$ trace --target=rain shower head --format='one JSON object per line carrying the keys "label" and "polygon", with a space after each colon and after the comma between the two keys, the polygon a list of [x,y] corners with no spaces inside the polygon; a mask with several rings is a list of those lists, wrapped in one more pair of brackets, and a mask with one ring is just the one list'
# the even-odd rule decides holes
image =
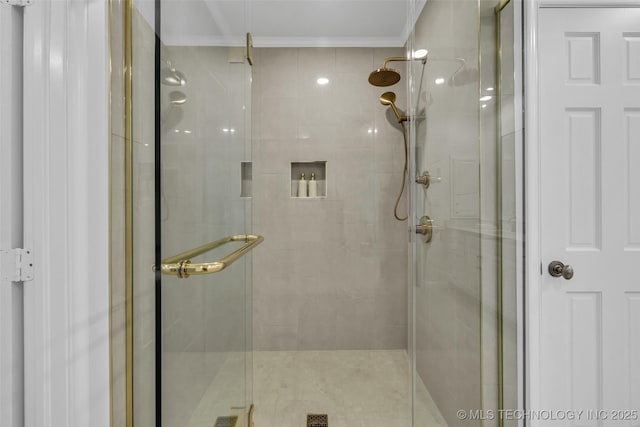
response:
{"label": "rain shower head", "polygon": [[401,115],[395,104],[396,96],[395,92],[384,92],[379,98],[380,104],[387,106],[391,106],[392,109],[399,123],[401,123],[409,120],[408,116]]}
{"label": "rain shower head", "polygon": [[[412,60],[406,57],[388,57],[384,62],[381,68],[374,70],[369,76],[368,80],[370,84],[380,87],[387,87],[396,84],[401,78],[400,74],[397,70],[387,67],[388,62],[404,62]],[[427,54],[425,49],[423,55],[415,57],[412,59],[421,61],[424,66],[427,60]]]}
{"label": "rain shower head", "polygon": [[396,70],[389,68],[384,67],[375,70],[371,73],[368,79],[369,83],[375,86],[381,87],[385,87],[390,86],[398,82],[401,78],[400,74]]}

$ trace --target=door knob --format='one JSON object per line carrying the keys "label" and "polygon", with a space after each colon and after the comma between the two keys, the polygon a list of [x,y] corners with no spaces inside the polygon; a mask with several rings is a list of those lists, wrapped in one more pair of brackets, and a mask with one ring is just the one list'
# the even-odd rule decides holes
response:
{"label": "door knob", "polygon": [[424,238],[424,243],[428,243],[431,242],[433,234],[433,221],[429,217],[425,215],[420,219],[420,223],[415,228],[416,234],[421,234]]}
{"label": "door knob", "polygon": [[559,261],[552,261],[548,267],[549,274],[554,277],[562,277],[567,280],[569,280],[573,277],[574,273],[573,267],[567,264],[567,265]]}

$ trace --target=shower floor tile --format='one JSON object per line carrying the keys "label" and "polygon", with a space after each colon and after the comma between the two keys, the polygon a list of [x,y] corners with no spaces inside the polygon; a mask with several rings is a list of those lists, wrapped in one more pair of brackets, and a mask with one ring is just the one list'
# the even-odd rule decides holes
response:
{"label": "shower floor tile", "polygon": [[[333,427],[411,427],[409,363],[406,350],[358,350],[353,351],[264,351],[254,352],[254,380],[253,401],[255,405],[254,419],[255,427],[302,427],[306,425],[307,414],[328,414],[328,426]],[[201,381],[191,377],[191,387],[178,387],[185,392],[179,398],[196,403],[187,411],[174,411],[173,423],[167,420],[167,425],[177,427],[211,427],[217,416],[239,415],[238,425],[246,425],[244,408],[233,406],[233,402],[243,401],[243,385],[236,382],[244,366],[244,355],[240,353],[217,354],[216,363],[211,364],[213,378],[201,378],[208,382],[208,387],[192,396],[188,390],[201,390],[202,386],[195,387]],[[422,382],[418,380],[416,406],[416,427],[446,427],[447,425]]]}
{"label": "shower floor tile", "polygon": [[[330,427],[409,427],[411,418],[410,407],[409,363],[406,352],[402,350],[359,350],[355,351],[318,351],[258,352],[254,353],[254,401],[256,409],[254,418],[256,427],[299,427],[305,425],[307,413],[327,413]],[[421,427],[434,427],[447,426],[424,386],[418,384],[417,418]]]}

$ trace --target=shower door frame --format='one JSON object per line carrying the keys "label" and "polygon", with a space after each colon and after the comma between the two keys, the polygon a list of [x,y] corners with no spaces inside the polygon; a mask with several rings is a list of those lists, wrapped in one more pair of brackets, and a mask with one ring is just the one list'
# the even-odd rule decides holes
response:
{"label": "shower door frame", "polygon": [[[505,402],[504,385],[504,349],[503,330],[504,326],[503,273],[503,255],[502,237],[499,238],[498,267],[498,326],[500,330],[498,337],[498,368],[499,372],[498,383],[498,402],[500,410],[524,410],[528,408],[526,400],[526,380],[525,374],[527,355],[525,344],[527,335],[525,298],[526,290],[526,247],[525,230],[527,218],[525,204],[527,192],[525,185],[526,158],[524,113],[525,87],[524,63],[525,55],[524,47],[525,37],[525,27],[524,20],[526,0],[500,0],[495,7],[496,27],[496,56],[497,60],[496,75],[498,109],[497,113],[498,129],[497,137],[500,141],[502,137],[502,92],[501,69],[503,58],[503,47],[501,43],[501,14],[510,3],[513,7],[513,80],[513,113],[515,140],[514,176],[515,234],[517,240],[515,247],[516,272],[515,308],[513,312],[516,317],[516,352],[517,408],[504,407]],[[498,202],[497,212],[498,228],[503,231],[503,204],[502,183],[503,179],[502,150],[502,143],[498,141],[497,158],[496,165],[499,169],[497,180],[498,185],[496,191]],[[525,425],[524,420],[519,420],[518,425]]]}

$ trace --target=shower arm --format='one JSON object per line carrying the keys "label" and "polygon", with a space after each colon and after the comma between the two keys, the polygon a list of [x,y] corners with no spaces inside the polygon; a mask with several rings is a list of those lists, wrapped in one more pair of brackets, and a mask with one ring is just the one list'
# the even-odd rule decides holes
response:
{"label": "shower arm", "polygon": [[390,57],[386,59],[385,60],[383,64],[382,69],[387,68],[387,64],[390,62],[400,62],[417,61],[421,61],[423,65],[426,64],[427,60],[427,55],[426,55],[422,58],[415,58],[411,59],[406,57]]}

